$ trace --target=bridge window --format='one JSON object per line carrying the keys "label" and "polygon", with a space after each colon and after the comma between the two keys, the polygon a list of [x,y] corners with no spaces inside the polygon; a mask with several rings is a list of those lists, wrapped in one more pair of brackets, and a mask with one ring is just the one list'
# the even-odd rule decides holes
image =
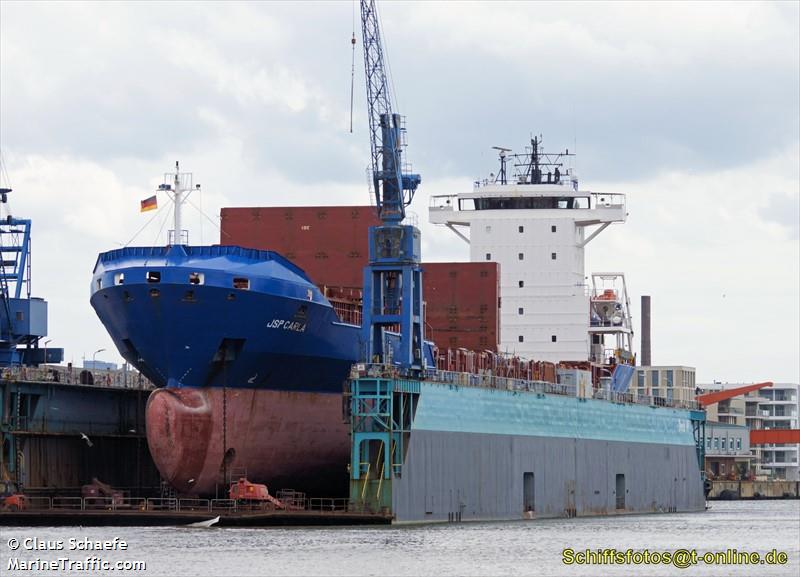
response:
{"label": "bridge window", "polygon": [[146,277],[147,282],[150,283],[159,283],[161,279],[161,272],[159,271],[148,271]]}
{"label": "bridge window", "polygon": [[235,277],[233,280],[233,287],[236,289],[249,290],[250,286],[250,282],[248,278],[240,277]]}

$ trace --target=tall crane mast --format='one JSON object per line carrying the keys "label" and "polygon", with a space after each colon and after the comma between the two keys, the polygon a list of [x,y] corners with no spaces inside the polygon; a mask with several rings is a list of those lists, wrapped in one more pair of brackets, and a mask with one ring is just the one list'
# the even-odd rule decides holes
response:
{"label": "tall crane mast", "polygon": [[[403,172],[402,158],[403,138],[405,131],[401,116],[393,111],[384,62],[384,55],[375,0],[361,0],[360,4],[371,149],[371,170],[377,210],[382,224],[369,229],[369,263],[365,270],[363,318],[364,357],[367,362],[391,363],[411,372],[425,369],[423,350],[424,334],[420,256],[420,232],[414,225],[401,224],[405,217],[405,207],[409,205],[421,180],[420,175]],[[386,328],[398,326],[400,330],[400,345],[390,353],[385,334]]]}

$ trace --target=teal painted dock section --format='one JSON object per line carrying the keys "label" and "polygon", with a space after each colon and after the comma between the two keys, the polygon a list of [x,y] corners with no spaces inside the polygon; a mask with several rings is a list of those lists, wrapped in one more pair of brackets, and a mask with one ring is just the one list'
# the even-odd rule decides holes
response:
{"label": "teal painted dock section", "polygon": [[422,382],[419,402],[411,430],[552,437],[694,446],[690,411],[676,408],[617,403],[610,401],[489,388]]}

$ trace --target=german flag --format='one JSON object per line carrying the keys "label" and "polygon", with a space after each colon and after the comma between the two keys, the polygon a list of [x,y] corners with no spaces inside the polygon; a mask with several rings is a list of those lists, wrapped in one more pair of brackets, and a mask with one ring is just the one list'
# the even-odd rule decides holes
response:
{"label": "german flag", "polygon": [[157,199],[156,195],[154,195],[140,202],[140,212],[144,212],[152,210],[157,209]]}

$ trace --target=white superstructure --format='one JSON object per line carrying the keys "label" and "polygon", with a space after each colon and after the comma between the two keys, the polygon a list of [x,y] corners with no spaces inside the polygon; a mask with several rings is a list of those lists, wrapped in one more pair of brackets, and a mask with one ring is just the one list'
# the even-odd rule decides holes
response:
{"label": "white superstructure", "polygon": [[[500,174],[475,183],[473,192],[433,197],[429,212],[430,222],[448,226],[470,245],[470,261],[498,261],[501,275],[501,351],[512,352],[524,357],[555,362],[569,360],[586,361],[593,352],[610,350],[601,341],[605,334],[613,333],[618,342],[620,333],[631,335],[623,278],[621,290],[614,299],[625,306],[626,319],[614,325],[614,314],[609,315],[607,332],[596,325],[591,329],[590,290],[584,268],[584,247],[611,223],[626,221],[625,195],[580,191],[574,171],[564,167],[562,161],[569,153],[551,155],[541,152],[539,139],[533,139],[527,154],[507,155],[508,149],[500,149]],[[506,176],[507,161],[514,161],[514,176]]]}

